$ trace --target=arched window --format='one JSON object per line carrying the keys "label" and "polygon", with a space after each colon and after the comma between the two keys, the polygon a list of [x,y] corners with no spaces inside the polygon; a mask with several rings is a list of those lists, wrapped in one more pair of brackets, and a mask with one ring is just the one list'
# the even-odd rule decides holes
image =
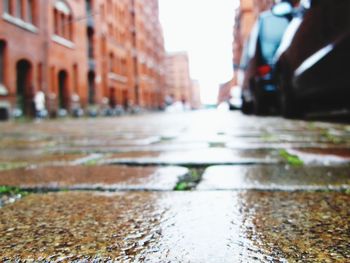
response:
{"label": "arched window", "polygon": [[109,58],[109,70],[110,72],[114,72],[114,64],[115,66],[114,59],[114,54],[112,53],[110,53]]}
{"label": "arched window", "polygon": [[72,12],[70,8],[66,2],[62,0],[56,0],[54,6],[53,14],[54,26],[54,34],[64,38],[66,39],[73,40],[73,16]]}
{"label": "arched window", "polygon": [[127,74],[127,61],[124,57],[121,61],[121,74],[124,76],[128,75]]}

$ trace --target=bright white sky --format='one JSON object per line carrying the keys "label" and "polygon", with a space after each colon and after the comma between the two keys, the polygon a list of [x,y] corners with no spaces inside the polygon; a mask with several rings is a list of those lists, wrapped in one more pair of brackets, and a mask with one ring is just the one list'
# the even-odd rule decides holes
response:
{"label": "bright white sky", "polygon": [[160,8],[160,18],[163,28],[164,33],[166,50],[171,52],[176,51],[187,51],[189,55],[191,78],[199,80],[201,87],[201,95],[203,103],[216,103],[218,88],[219,84],[227,81],[232,78],[232,46],[234,15],[234,11],[237,5],[238,0],[159,0]]}

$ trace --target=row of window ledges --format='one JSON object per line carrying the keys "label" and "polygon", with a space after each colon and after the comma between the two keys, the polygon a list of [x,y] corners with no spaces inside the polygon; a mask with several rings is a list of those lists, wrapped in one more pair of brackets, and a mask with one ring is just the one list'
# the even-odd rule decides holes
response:
{"label": "row of window ledges", "polygon": [[[10,16],[20,20],[26,23],[32,24],[37,26],[38,22],[36,19],[38,16],[38,11],[39,13],[37,2],[39,0],[3,0],[4,13]],[[55,4],[53,13],[54,25],[54,31],[55,35],[71,40],[73,39],[73,16],[70,7],[63,1],[56,1]]]}

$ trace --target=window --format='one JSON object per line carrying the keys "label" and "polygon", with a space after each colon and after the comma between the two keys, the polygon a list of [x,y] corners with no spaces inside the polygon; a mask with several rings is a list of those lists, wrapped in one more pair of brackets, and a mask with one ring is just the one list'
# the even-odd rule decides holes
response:
{"label": "window", "polygon": [[55,8],[54,13],[54,34],[59,35],[58,28],[58,22],[59,24],[58,16],[58,12]]}
{"label": "window", "polygon": [[11,0],[3,0],[3,9],[5,13],[10,13],[10,5],[9,1]]}
{"label": "window", "polygon": [[111,38],[113,35],[113,27],[112,23],[109,23],[108,26],[108,33]]}
{"label": "window", "polygon": [[121,72],[121,61],[119,56],[118,56],[115,61],[116,63],[115,67],[117,67],[115,69],[118,74],[122,73]]}
{"label": "window", "polygon": [[94,34],[93,29],[89,27],[88,30],[88,56],[90,59],[94,57],[94,43],[93,38],[94,40]]}
{"label": "window", "polygon": [[121,61],[121,74],[125,76],[126,74],[127,76],[127,61],[124,57]]}
{"label": "window", "polygon": [[104,13],[105,9],[103,4],[101,4],[100,7],[100,15],[99,16],[101,19],[103,21],[105,17],[105,11]]}
{"label": "window", "polygon": [[43,68],[42,63],[39,63],[37,69],[37,81],[38,89],[41,90],[42,90],[42,78]]}
{"label": "window", "polygon": [[36,0],[3,0],[4,13],[5,13],[20,19],[25,22],[32,24],[34,24],[35,17],[34,12],[36,4]]}
{"label": "window", "polygon": [[23,7],[22,4],[22,0],[16,0],[16,14],[15,12],[16,17],[23,17],[22,15],[22,11]]}
{"label": "window", "polygon": [[110,53],[109,58],[109,70],[110,72],[114,72],[114,57],[113,53]]}
{"label": "window", "polygon": [[76,64],[74,64],[73,67],[73,72],[74,86],[74,90],[77,94],[78,92],[78,71],[79,73],[78,69],[78,65]]}
{"label": "window", "polygon": [[[271,15],[263,18],[265,19],[261,19],[260,26],[259,38],[262,55],[267,63],[271,63],[278,48],[281,42],[284,33],[289,23],[287,19],[283,17],[279,17]],[[271,28],[272,25],[273,31]]]}
{"label": "window", "polygon": [[86,0],[86,9],[89,15],[92,13],[92,9],[93,5],[92,7],[92,1],[90,0]]}
{"label": "window", "polygon": [[34,6],[33,4],[33,0],[27,0],[27,5],[26,9],[27,13],[26,15],[26,19],[28,22],[33,24],[33,15],[34,11],[33,13],[34,9],[33,11]]}
{"label": "window", "polygon": [[5,67],[5,42],[1,41],[0,42],[0,84],[3,84],[4,82],[4,77],[5,71],[4,73]]}
{"label": "window", "polygon": [[54,13],[54,34],[55,34],[61,37],[71,40],[73,39],[73,16],[70,8],[66,3],[65,1],[61,0],[56,0],[53,11]]}

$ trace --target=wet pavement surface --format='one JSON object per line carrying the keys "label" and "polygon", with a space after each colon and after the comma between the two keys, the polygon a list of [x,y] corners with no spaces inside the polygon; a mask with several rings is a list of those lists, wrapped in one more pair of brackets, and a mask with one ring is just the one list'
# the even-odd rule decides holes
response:
{"label": "wet pavement surface", "polygon": [[349,166],[333,166],[329,167],[323,166],[311,166],[306,168],[301,166],[297,167],[286,165],[261,165],[243,166],[238,165],[234,166],[212,166],[205,170],[201,182],[197,187],[198,190],[232,190],[253,189],[262,190],[284,190],[288,191],[299,190],[345,190],[350,188],[350,175]]}
{"label": "wet pavement surface", "polygon": [[136,167],[114,166],[65,166],[63,167],[46,167],[35,169],[19,169],[3,171],[0,177],[0,185],[16,186],[25,189],[37,189],[49,191],[52,190],[63,190],[72,189],[81,190],[85,189],[98,190],[138,190],[173,190],[177,183],[179,177],[186,175],[189,169],[182,167]]}
{"label": "wet pavement surface", "polygon": [[64,120],[23,123],[0,123],[0,260],[4,262],[22,261],[47,262],[257,262],[350,262],[350,126],[345,124],[285,120],[277,117],[260,118],[243,116],[238,112],[211,111],[165,114],[160,113],[110,118]]}

